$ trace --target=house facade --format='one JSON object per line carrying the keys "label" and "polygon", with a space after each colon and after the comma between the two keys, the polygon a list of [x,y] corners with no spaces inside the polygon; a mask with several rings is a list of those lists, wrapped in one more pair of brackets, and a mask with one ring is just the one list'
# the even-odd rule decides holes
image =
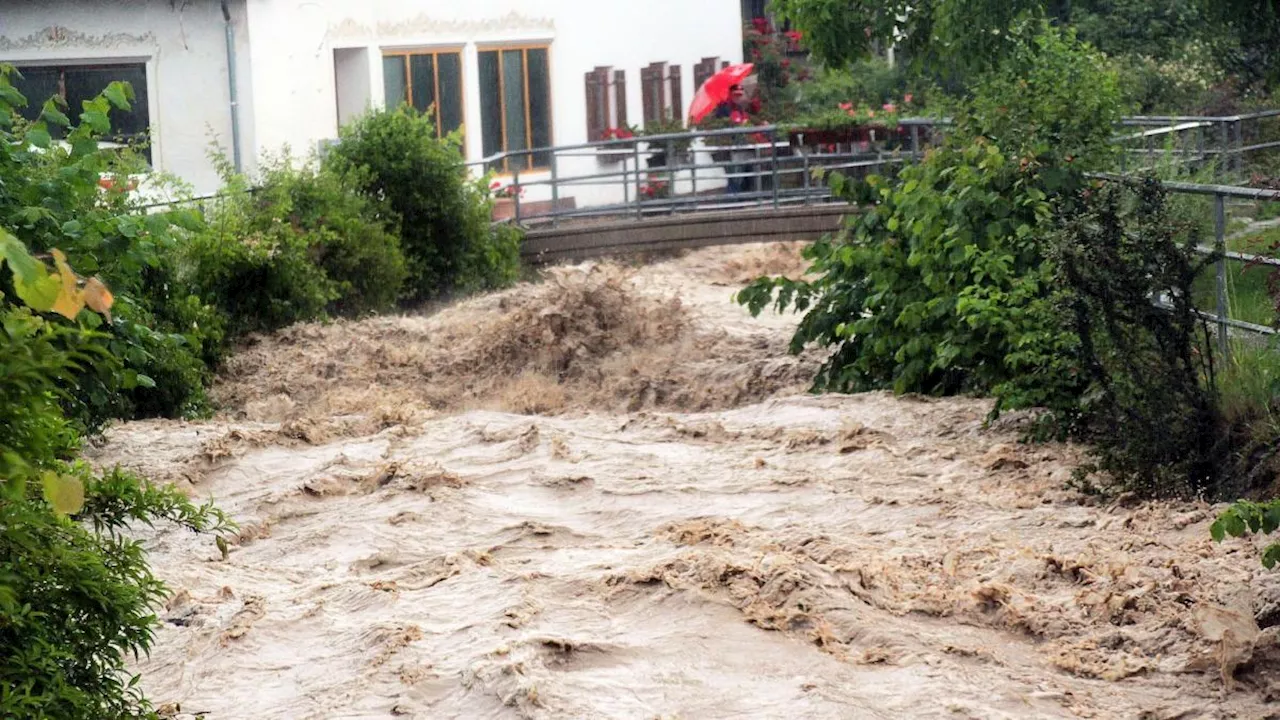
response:
{"label": "house facade", "polygon": [[[200,193],[214,193],[220,184],[208,152],[212,141],[251,171],[262,154],[288,148],[303,155],[337,137],[338,127],[366,110],[406,102],[436,111],[441,134],[461,129],[467,159],[472,162],[503,152],[598,140],[609,128],[684,117],[698,80],[709,68],[741,60],[741,10],[737,0],[649,0],[645,3],[603,4],[589,0],[33,0],[9,0],[0,14],[0,62],[17,66],[24,78],[15,82],[34,102],[59,93],[75,108],[112,80],[129,80],[139,97],[132,112],[112,111],[113,125],[122,137],[149,136],[152,168],[187,180]],[[506,160],[497,170],[531,180],[550,173],[545,153]],[[598,158],[556,158],[563,174],[588,174]],[[609,188],[583,187],[579,204],[608,201]]]}

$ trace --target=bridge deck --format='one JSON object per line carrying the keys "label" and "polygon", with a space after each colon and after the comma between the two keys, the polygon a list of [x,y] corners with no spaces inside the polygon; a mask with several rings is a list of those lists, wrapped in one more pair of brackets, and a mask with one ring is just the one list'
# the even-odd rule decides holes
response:
{"label": "bridge deck", "polygon": [[845,204],[826,204],[813,206],[775,208],[759,207],[694,214],[678,214],[651,218],[606,221],[583,225],[539,228],[528,231],[522,250],[523,259],[534,265],[612,255],[667,251],[727,244],[740,244],[817,239],[840,228],[844,216],[856,210]]}

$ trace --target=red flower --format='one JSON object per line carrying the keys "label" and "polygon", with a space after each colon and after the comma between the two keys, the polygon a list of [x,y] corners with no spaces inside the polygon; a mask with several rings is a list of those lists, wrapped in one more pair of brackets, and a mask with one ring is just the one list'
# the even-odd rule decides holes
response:
{"label": "red flower", "polygon": [[787,38],[793,43],[799,43],[802,38],[802,34],[800,31],[792,30],[784,33]]}
{"label": "red flower", "polygon": [[882,108],[885,112],[892,113],[896,112],[896,106],[892,103],[887,103],[882,106]]}
{"label": "red flower", "polygon": [[751,21],[753,26],[756,31],[762,34],[769,34],[770,30],[769,21],[765,18],[755,18]]}
{"label": "red flower", "polygon": [[781,61],[781,66],[784,68],[789,68],[791,64],[790,60],[785,58]]}
{"label": "red flower", "polygon": [[909,93],[905,94],[903,99],[904,103],[909,104],[913,102],[913,94]]}
{"label": "red flower", "polygon": [[846,102],[839,104],[839,109],[849,111],[853,109],[852,103]]}

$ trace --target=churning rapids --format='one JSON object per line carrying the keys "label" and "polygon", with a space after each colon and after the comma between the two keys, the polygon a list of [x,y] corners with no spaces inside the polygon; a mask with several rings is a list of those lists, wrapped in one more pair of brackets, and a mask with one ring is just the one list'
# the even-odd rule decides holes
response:
{"label": "churning rapids", "polygon": [[1280,715],[1280,577],[1260,568],[1257,546],[1239,539],[1215,546],[1206,532],[1215,508],[1199,503],[1100,503],[1064,489],[1081,449],[1062,445],[1020,446],[1016,427],[983,428],[986,401],[804,394],[819,357],[785,354],[795,316],[750,317],[728,299],[756,273],[799,271],[794,247],[708,250],[638,268],[590,264],[554,270],[541,282],[462,302],[429,315],[302,326],[259,339],[230,361],[215,391],[224,413],[208,422],[149,421],[118,426],[92,458],[181,484],[193,497],[213,498],[241,524],[225,560],[211,539],[172,529],[138,529],[170,590],[153,653],[138,663],[148,695],[167,716],[225,719],[441,718],[1262,718]]}

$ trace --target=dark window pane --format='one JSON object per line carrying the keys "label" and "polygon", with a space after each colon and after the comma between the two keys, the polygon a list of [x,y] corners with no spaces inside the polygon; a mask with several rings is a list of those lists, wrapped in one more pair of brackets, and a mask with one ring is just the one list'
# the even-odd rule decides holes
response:
{"label": "dark window pane", "polygon": [[64,67],[66,98],[73,118],[83,110],[83,103],[96,97],[113,81],[124,81],[131,85],[135,95],[131,110],[126,111],[113,108],[109,115],[112,127],[112,135],[134,136],[148,131],[149,119],[145,66],[139,64],[104,67]]}
{"label": "dark window pane", "polygon": [[459,53],[443,53],[437,56],[438,68],[437,68],[440,98],[439,120],[443,132],[447,134],[462,126],[464,102],[461,74],[461,61]]}
{"label": "dark window pane", "polygon": [[[24,76],[20,78],[12,74],[10,78],[14,87],[26,97],[28,103],[26,107],[18,109],[20,114],[28,120],[36,120],[40,115],[44,102],[54,96],[60,94],[59,83],[60,70],[56,68],[40,67],[20,67],[19,72]],[[72,116],[73,121],[77,118]]]}
{"label": "dark window pane", "polygon": [[[524,55],[522,51],[503,51],[502,56],[503,86],[503,109],[506,131],[507,151],[525,150],[529,147],[527,134],[528,130],[526,123],[526,99],[524,89]],[[512,169],[527,169],[529,160],[526,155],[510,158],[509,165]]]}
{"label": "dark window pane", "polygon": [[407,90],[406,62],[404,56],[384,56],[383,62],[384,85],[386,108],[391,109],[397,108],[408,99]]}
{"label": "dark window pane", "polygon": [[429,54],[410,56],[409,66],[410,80],[412,87],[412,104],[418,111],[426,113],[429,109],[434,119],[435,113],[433,106],[435,101],[435,88],[434,57]]}
{"label": "dark window pane", "polygon": [[503,150],[502,107],[499,55],[496,51],[478,52],[478,67],[481,98],[481,118],[483,154],[486,158]]}
{"label": "dark window pane", "polygon": [[[546,49],[532,49],[527,52],[529,92],[529,103],[532,146],[536,148],[545,148],[553,146],[548,53]],[[534,165],[540,167],[548,167],[550,163],[549,153],[537,153],[533,159]]]}

